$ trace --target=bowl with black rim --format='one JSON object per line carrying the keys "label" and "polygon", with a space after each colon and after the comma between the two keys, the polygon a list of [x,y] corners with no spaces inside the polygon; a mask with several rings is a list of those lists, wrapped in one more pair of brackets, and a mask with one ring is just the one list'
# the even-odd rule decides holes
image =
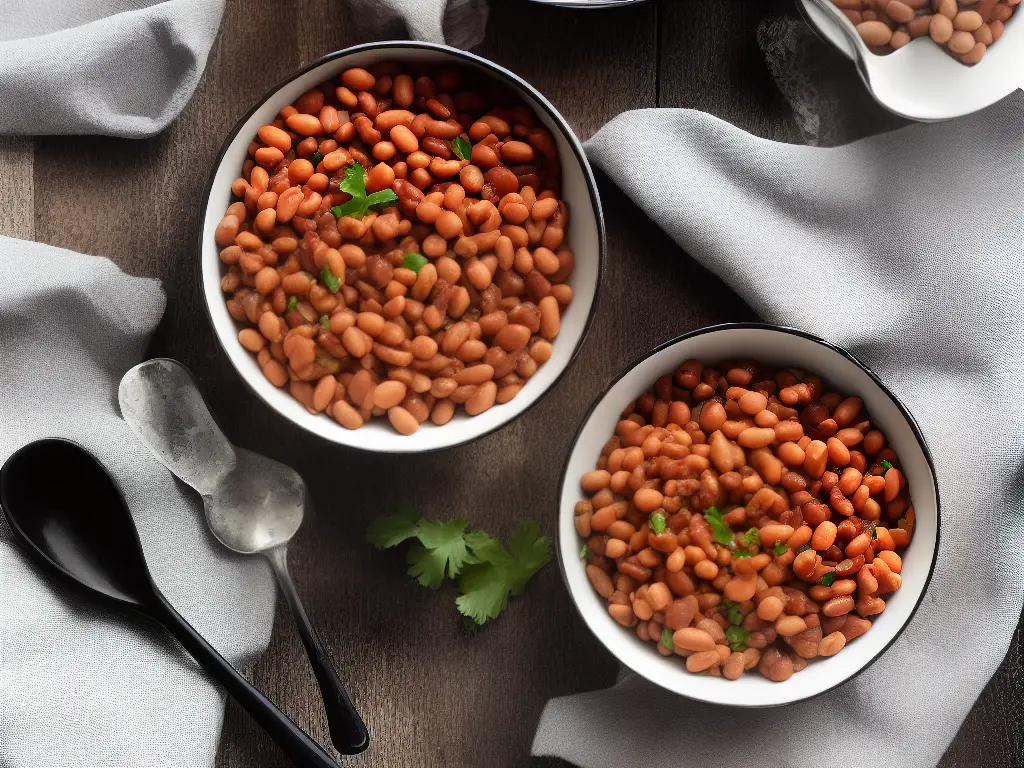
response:
{"label": "bowl with black rim", "polygon": [[[289,422],[332,443],[374,452],[407,453],[430,451],[465,443],[494,431],[524,413],[550,391],[576,357],[592,320],[605,257],[605,231],[598,188],[580,142],[556,108],[537,90],[510,71],[486,59],[456,48],[418,41],[387,41],[356,46],[330,54],[309,64],[270,90],[232,128],[215,162],[204,195],[198,233],[198,272],[204,304],[219,343],[245,384],[275,412]],[[573,299],[563,312],[560,331],[553,343],[553,353],[512,400],[471,418],[461,411],[443,427],[426,422],[411,436],[398,434],[384,417],[374,418],[357,430],[347,430],[327,415],[310,413],[286,391],[273,386],[263,375],[254,356],[241,347],[237,336],[242,327],[229,315],[220,283],[225,271],[213,233],[232,200],[231,184],[239,177],[251,142],[261,126],[272,123],[282,108],[293,103],[304,92],[325,81],[336,80],[344,70],[353,67],[369,68],[385,60],[434,65],[452,64],[475,70],[518,95],[554,137],[562,174],[562,196],[571,211],[564,244],[575,254],[575,267],[568,282],[573,288]]]}
{"label": "bowl with black rim", "polygon": [[[648,352],[613,380],[590,408],[575,437],[563,470],[560,487],[557,550],[562,574],[576,608],[594,635],[620,662],[658,686],[692,699],[717,704],[750,707],[766,707],[788,704],[822,694],[852,678],[878,659],[897,639],[911,621],[926,592],[937,557],[939,536],[939,496],[931,454],[921,431],[910,412],[869,368],[848,352],[804,331],[770,325],[752,323],[722,325],[700,329],[673,339]],[[772,682],[752,669],[736,680],[688,672],[680,655],[661,656],[652,643],[640,640],[633,629],[623,627],[610,617],[607,601],[596,592],[587,577],[580,538],[573,523],[576,503],[589,496],[580,489],[580,476],[594,468],[623,411],[661,376],[673,373],[685,360],[693,358],[710,365],[731,360],[754,360],[779,368],[798,368],[822,377],[828,389],[861,398],[873,427],[884,431],[887,443],[898,455],[916,517],[912,539],[903,554],[902,587],[885,597],[886,609],[872,618],[872,628],[833,657],[812,659],[808,667],[782,682]]]}

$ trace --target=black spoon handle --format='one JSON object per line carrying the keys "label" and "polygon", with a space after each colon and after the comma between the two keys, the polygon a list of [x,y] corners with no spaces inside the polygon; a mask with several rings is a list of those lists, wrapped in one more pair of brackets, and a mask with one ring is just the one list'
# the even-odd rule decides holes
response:
{"label": "black spoon handle", "polygon": [[166,627],[195,659],[205,668],[272,738],[298,768],[339,768],[336,762],[312,739],[230,665],[166,600],[163,596],[157,593],[158,600],[151,615]]}
{"label": "black spoon handle", "polygon": [[286,600],[292,612],[321,692],[332,741],[336,749],[343,754],[358,754],[369,746],[369,734],[363,721],[351,702],[334,667],[306,613],[288,572],[285,546],[279,546],[266,553],[274,569]]}

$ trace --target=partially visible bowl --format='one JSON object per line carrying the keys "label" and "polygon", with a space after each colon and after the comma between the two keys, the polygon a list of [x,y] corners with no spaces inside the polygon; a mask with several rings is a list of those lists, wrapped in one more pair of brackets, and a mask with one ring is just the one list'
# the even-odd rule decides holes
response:
{"label": "partially visible bowl", "polygon": [[800,0],[798,6],[812,27],[846,56],[856,62],[859,74],[872,95],[882,106],[899,115],[918,121],[937,121],[953,118],[978,111],[998,101],[1024,85],[1024,23],[1014,17],[1007,21],[1003,37],[989,48],[981,62],[972,66],[962,64],[927,37],[917,39],[897,50],[884,55],[875,54],[864,44],[852,23],[828,0],[829,10],[823,10],[815,0]]}
{"label": "partially visible bowl", "polygon": [[[530,408],[554,385],[574,359],[589,327],[604,262],[605,232],[597,186],[581,145],[564,118],[537,90],[511,72],[483,58],[456,48],[424,42],[390,41],[357,46],[328,55],[309,64],[270,91],[233,127],[216,161],[202,204],[203,214],[199,231],[200,274],[203,296],[217,339],[244,382],[265,402],[288,421],[331,442],[365,450],[398,453],[430,451],[465,443],[498,429]],[[359,429],[349,431],[327,416],[311,414],[285,390],[274,387],[262,373],[255,357],[238,343],[239,326],[228,313],[220,285],[223,269],[213,234],[232,198],[231,183],[239,177],[249,144],[260,127],[273,121],[280,109],[292,103],[302,93],[352,67],[368,67],[385,60],[455,63],[480,70],[517,92],[554,136],[562,169],[562,196],[572,211],[565,241],[577,257],[570,282],[574,297],[562,315],[560,332],[553,344],[553,356],[536,371],[516,398],[473,417],[460,413],[442,427],[426,422],[414,435],[400,436],[385,419],[373,419]]]}
{"label": "partially visible bowl", "polygon": [[611,8],[648,2],[651,0],[531,0],[536,3],[576,9],[587,9],[589,10],[607,8]]}
{"label": "partially visible bowl", "polygon": [[[926,591],[937,556],[939,535],[939,498],[931,457],[922,433],[910,413],[868,368],[847,352],[803,331],[761,324],[730,324],[701,329],[664,343],[628,367],[596,400],[577,434],[563,470],[560,493],[557,548],[562,574],[576,607],[595,636],[624,665],[661,687],[694,700],[741,707],[762,707],[784,705],[819,695],[863,671],[894,642],[911,620]],[[833,657],[813,660],[810,667],[779,684],[753,673],[734,681],[688,672],[680,656],[661,657],[652,646],[615,622],[608,612],[606,600],[597,594],[586,575],[574,522],[574,505],[585,497],[580,488],[580,477],[595,467],[603,445],[613,435],[622,411],[660,376],[673,371],[689,357],[712,363],[730,359],[753,359],[775,365],[800,367],[817,374],[842,393],[861,397],[874,425],[884,432],[889,444],[900,457],[916,515],[914,535],[903,557],[902,587],[887,598],[886,610],[875,618],[872,628]]]}

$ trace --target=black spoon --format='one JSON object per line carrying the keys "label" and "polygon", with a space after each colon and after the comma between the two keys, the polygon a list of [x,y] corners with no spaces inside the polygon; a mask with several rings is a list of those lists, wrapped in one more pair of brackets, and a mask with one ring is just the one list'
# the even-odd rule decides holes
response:
{"label": "black spoon", "polygon": [[325,751],[244,678],[169,604],[152,580],[133,521],[121,491],[99,461],[81,446],[63,439],[51,438],[30,443],[13,454],[0,469],[0,504],[15,537],[38,563],[56,572],[67,583],[110,606],[135,610],[163,625],[229,693],[261,725],[296,765],[302,768],[339,768]]}

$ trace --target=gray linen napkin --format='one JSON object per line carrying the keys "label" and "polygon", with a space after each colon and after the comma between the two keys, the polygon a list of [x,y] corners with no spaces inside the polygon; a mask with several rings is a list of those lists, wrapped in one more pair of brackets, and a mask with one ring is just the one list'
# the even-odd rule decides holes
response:
{"label": "gray linen napkin", "polygon": [[586,144],[589,157],[686,251],[732,287],[767,321],[804,328],[846,348],[873,368],[918,419],[935,459],[942,504],[943,535],[934,576],[926,598],[905,633],[868,671],[828,694],[781,709],[739,710],[694,703],[628,674],[615,688],[552,700],[545,709],[532,747],[535,754],[556,755],[588,768],[636,766],[748,766],[753,755],[759,764],[793,768],[855,765],[935,766],[1005,653],[1022,608],[1024,559],[1024,402],[1020,395],[1024,358],[1024,97],[1019,92],[980,114],[943,124],[916,125],[835,148],[792,146],[759,139],[707,114],[686,110],[639,110],[617,116]]}
{"label": "gray linen napkin", "polygon": [[[109,261],[35,243],[0,237],[0,394],[0,463],[24,443],[47,436],[67,436],[94,452],[120,484],[130,505],[153,576],[172,604],[237,667],[253,663],[269,643],[275,596],[274,578],[263,559],[232,556],[208,534],[197,496],[168,473],[135,438],[118,413],[117,386],[123,372],[141,360],[150,336],[164,311],[165,298],[157,281],[127,276]],[[25,558],[0,517],[0,764],[6,768],[189,768],[213,765],[222,720],[224,695],[166,633],[139,617],[106,611],[67,590]],[[60,482],[60,467],[53,467],[53,482]]]}
{"label": "gray linen napkin", "polygon": [[[103,134],[139,139],[159,133],[181,112],[200,80],[224,10],[224,0],[1,0],[0,13],[0,134],[34,135],[55,134]],[[444,42],[446,34],[452,45],[468,47],[482,40],[486,15],[485,0],[351,0],[358,32],[368,39],[381,39],[387,34]]]}

